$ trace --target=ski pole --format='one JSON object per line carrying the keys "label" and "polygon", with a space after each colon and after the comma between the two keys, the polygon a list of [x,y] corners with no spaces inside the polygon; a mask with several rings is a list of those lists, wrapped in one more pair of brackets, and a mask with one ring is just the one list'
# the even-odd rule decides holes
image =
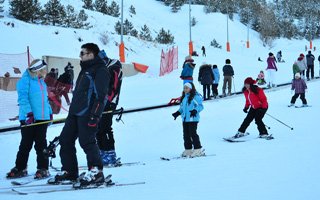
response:
{"label": "ski pole", "polygon": [[267,113],[265,114],[267,115],[274,119],[280,123],[284,125],[292,130],[293,130],[293,127],[290,126],[286,124],[278,119]]}
{"label": "ski pole", "polygon": [[270,127],[265,124],[265,126],[267,129],[271,129],[271,127]]}

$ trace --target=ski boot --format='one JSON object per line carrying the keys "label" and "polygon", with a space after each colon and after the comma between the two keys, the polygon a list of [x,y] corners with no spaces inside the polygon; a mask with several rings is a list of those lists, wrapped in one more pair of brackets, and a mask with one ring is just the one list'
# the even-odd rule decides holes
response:
{"label": "ski boot", "polygon": [[192,155],[193,151],[192,149],[186,149],[186,151],[185,149],[181,155],[183,157],[190,157]]}
{"label": "ski boot", "polygon": [[91,169],[86,172],[83,172],[79,177],[77,182],[73,184],[73,187],[77,189],[94,187],[98,187],[104,184],[105,182],[103,171],[98,169],[97,167],[92,167]]}
{"label": "ski boot", "polygon": [[48,184],[52,184],[56,185],[61,184],[71,184],[75,182],[76,182],[77,178],[77,176],[73,176],[71,175],[66,171],[62,171],[58,173],[57,174],[54,178],[50,178],[47,182]]}
{"label": "ski boot", "polygon": [[103,165],[106,166],[112,166],[121,165],[120,161],[117,158],[115,150],[105,151],[100,150],[100,155],[103,162]]}
{"label": "ski boot", "polygon": [[11,169],[9,173],[8,171],[6,178],[10,179],[13,178],[17,178],[26,177],[28,175],[27,170],[28,169],[20,170],[19,169],[15,167]]}
{"label": "ski boot", "polygon": [[34,179],[41,179],[49,177],[50,175],[49,171],[46,169],[38,169],[35,174]]}

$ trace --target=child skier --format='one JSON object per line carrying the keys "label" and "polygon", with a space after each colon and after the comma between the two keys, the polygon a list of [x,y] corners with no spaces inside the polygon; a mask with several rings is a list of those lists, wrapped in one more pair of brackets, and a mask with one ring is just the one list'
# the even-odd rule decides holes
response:
{"label": "child skier", "polygon": [[237,134],[233,137],[236,138],[241,137],[245,135],[245,132],[247,128],[254,119],[257,125],[259,133],[259,137],[262,138],[268,138],[269,136],[266,128],[265,125],[262,120],[267,111],[268,107],[268,104],[267,99],[263,90],[256,85],[255,84],[254,86],[255,82],[251,77],[247,77],[244,82],[244,86],[242,90],[244,94],[246,101],[245,106],[243,110],[246,113],[248,113],[246,117],[238,130]]}
{"label": "child skier", "polygon": [[204,154],[201,148],[202,148],[199,137],[197,133],[197,127],[200,117],[199,113],[203,110],[202,99],[200,95],[197,92],[193,83],[189,82],[184,84],[184,88],[181,99],[180,108],[177,112],[173,113],[174,121],[180,114],[183,122],[183,131],[184,145],[185,149],[183,153],[182,152],[182,157],[192,157],[203,156]]}
{"label": "child skier", "polygon": [[294,89],[295,90],[295,94],[292,96],[291,101],[289,107],[294,106],[296,100],[299,96],[300,94],[300,99],[301,99],[303,104],[302,107],[308,107],[307,102],[305,98],[305,94],[307,87],[306,83],[305,82],[301,77],[300,73],[296,73],[295,75],[295,79],[293,79],[292,84],[292,89],[291,87],[292,93]]}
{"label": "child skier", "polygon": [[265,77],[263,70],[262,69],[258,75],[257,79],[256,80],[258,85],[262,85],[266,84]]}

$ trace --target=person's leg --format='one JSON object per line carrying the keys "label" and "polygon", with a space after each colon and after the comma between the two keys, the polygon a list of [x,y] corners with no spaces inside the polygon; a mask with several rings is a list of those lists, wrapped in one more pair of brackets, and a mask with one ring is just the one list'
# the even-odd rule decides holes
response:
{"label": "person's leg", "polygon": [[192,143],[190,131],[190,127],[189,123],[185,122],[183,122],[183,131],[184,147],[187,151],[188,150],[192,149]]}
{"label": "person's leg", "polygon": [[19,149],[16,157],[16,161],[15,164],[17,169],[19,170],[23,170],[27,168],[27,164],[29,156],[29,153],[32,148],[34,139],[33,140],[34,136],[34,127],[30,126],[28,127],[22,127],[21,130],[21,139]]}
{"label": "person's leg", "polygon": [[228,95],[231,95],[232,81],[232,76],[228,76]]}
{"label": "person's leg", "polygon": [[75,142],[78,136],[78,130],[82,127],[78,127],[77,117],[73,115],[68,115],[65,124],[59,137],[60,147],[60,154],[62,166],[61,170],[63,171],[67,171],[69,173],[70,177],[77,178],[79,172],[78,168],[78,164],[76,155],[76,151]]}
{"label": "person's leg", "polygon": [[77,118],[78,134],[79,138],[79,142],[81,147],[84,151],[86,155],[87,160],[87,164],[89,168],[93,167],[97,167],[99,169],[103,169],[103,165],[101,157],[100,158],[99,148],[96,141],[96,134],[98,130],[98,127],[90,127],[88,126],[88,122],[89,116],[82,116]]}
{"label": "person's leg", "polygon": [[199,135],[197,133],[197,128],[198,122],[188,122],[189,125],[190,135],[192,139],[193,148],[195,149],[199,149],[202,148],[200,141]]}
{"label": "person's leg", "polygon": [[210,85],[208,84],[206,84],[207,95],[207,99],[210,99]]}
{"label": "person's leg", "polygon": [[305,98],[305,93],[301,93],[300,95],[300,99],[301,99],[303,104],[306,105],[307,105],[307,102]]}
{"label": "person's leg", "polygon": [[203,89],[203,96],[204,100],[208,99],[206,97],[206,85],[204,84],[202,85]]}
{"label": "person's leg", "polygon": [[296,93],[296,94],[293,95],[290,102],[291,104],[295,104],[296,100],[299,96],[300,95]]}
{"label": "person's leg", "polygon": [[255,117],[256,110],[251,108],[250,108],[248,113],[247,114],[246,118],[245,118],[240,127],[238,130],[239,132],[244,133],[246,132],[246,130]]}
{"label": "person's leg", "polygon": [[307,66],[306,77],[308,81],[309,79],[310,75],[309,77],[310,73],[310,65]]}
{"label": "person's leg", "polygon": [[255,123],[257,124],[258,132],[259,130],[259,135],[267,135],[268,133],[265,125],[263,121],[262,120],[265,115],[265,114],[267,110],[265,109],[258,109],[255,116]]}
{"label": "person's leg", "polygon": [[314,79],[314,65],[311,65],[311,70],[310,68],[311,72],[311,78]]}
{"label": "person's leg", "polygon": [[223,89],[223,94],[221,95],[225,96],[226,94],[226,90],[227,78],[228,77],[224,76],[223,84],[222,91]]}
{"label": "person's leg", "polygon": [[36,151],[37,157],[37,169],[44,169],[48,170],[48,166],[49,162],[48,158],[45,157],[43,151],[47,146],[47,142],[46,137],[48,124],[43,124],[35,126],[35,145],[34,147]]}

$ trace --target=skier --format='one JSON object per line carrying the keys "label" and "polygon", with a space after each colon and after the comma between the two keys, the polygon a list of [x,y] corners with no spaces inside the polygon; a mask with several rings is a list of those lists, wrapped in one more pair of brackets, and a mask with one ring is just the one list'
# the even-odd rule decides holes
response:
{"label": "skier", "polygon": [[310,79],[310,70],[311,72],[311,79],[314,79],[314,62],[315,58],[313,54],[312,55],[311,51],[308,51],[308,54],[306,55],[307,67],[306,75],[308,82]]}
{"label": "skier", "polygon": [[68,67],[64,68],[65,72],[59,76],[58,81],[57,79],[56,89],[57,93],[61,96],[64,96],[66,101],[69,106],[70,104],[70,100],[68,94],[70,90],[72,87],[73,80],[72,79],[72,73],[70,73],[70,71]]}
{"label": "skier", "polygon": [[108,97],[108,101],[105,107],[104,111],[110,112],[103,114],[99,123],[99,129],[96,136],[98,145],[100,150],[100,156],[102,160],[104,165],[115,165],[117,161],[114,136],[112,126],[112,121],[113,115],[112,111],[116,110],[119,100],[120,91],[122,82],[122,66],[119,60],[113,59],[108,58],[105,52],[102,50],[99,54],[105,62],[109,72],[110,76],[109,88]]}
{"label": "skier", "polygon": [[201,49],[202,51],[202,56],[205,57],[206,57],[206,50],[204,46],[203,45]]}
{"label": "skier", "polygon": [[282,62],[282,54],[281,49],[278,53],[277,51],[277,59],[279,63]]}
{"label": "skier", "polygon": [[292,80],[292,88],[291,86],[292,94],[294,90],[295,92],[296,93],[292,96],[291,101],[289,107],[294,106],[296,100],[300,95],[300,98],[303,104],[302,107],[308,107],[307,102],[305,98],[305,93],[307,89],[307,86],[305,82],[301,77],[300,73],[296,73],[295,75],[295,79]]}
{"label": "skier", "polygon": [[17,86],[19,109],[19,118],[21,126],[21,139],[19,149],[16,158],[15,167],[7,174],[7,178],[17,178],[27,176],[27,164],[30,151],[34,143],[37,156],[37,170],[34,177],[36,179],[44,178],[49,176],[48,165],[48,161],[43,154],[43,150],[47,147],[46,135],[48,123],[30,126],[33,123],[46,121],[52,119],[52,111],[48,101],[47,87],[44,81],[44,78],[46,74],[46,63],[42,60],[36,59],[31,62],[30,67],[25,71],[21,79],[18,81]]}
{"label": "skier", "polygon": [[238,130],[237,134],[233,137],[236,138],[241,137],[245,135],[246,130],[252,121],[255,119],[259,133],[259,137],[262,138],[266,138],[268,137],[268,133],[266,128],[265,125],[262,120],[267,111],[268,107],[268,104],[266,96],[263,90],[256,85],[253,84],[257,83],[250,77],[247,77],[244,82],[244,86],[242,90],[244,94],[246,101],[245,106],[243,110],[247,115],[243,122]]}
{"label": "skier", "polygon": [[180,107],[178,111],[172,114],[175,120],[180,114],[183,122],[183,131],[184,145],[185,149],[182,154],[182,157],[192,157],[203,156],[204,154],[201,148],[202,148],[199,137],[197,133],[197,128],[200,117],[199,113],[203,110],[202,99],[196,90],[194,84],[191,82],[184,84],[184,87],[181,99]]}
{"label": "skier", "polygon": [[298,58],[297,61],[296,60],[298,66],[300,70],[300,74],[302,79],[305,79],[305,71],[307,68],[306,60],[304,55],[305,54],[301,53]]}
{"label": "skier", "polygon": [[266,84],[265,77],[263,70],[262,69],[258,75],[257,79],[256,80],[258,85],[262,85]]}
{"label": "skier", "polygon": [[191,56],[186,56],[185,59],[183,66],[183,70],[182,70],[180,78],[183,80],[183,84],[185,84],[187,82],[193,82],[193,72],[196,64],[194,64],[194,61]]}
{"label": "skier", "polygon": [[270,51],[269,56],[267,59],[267,69],[266,69],[268,73],[268,85],[269,89],[271,87],[276,87],[275,83],[274,85],[275,76],[275,72],[278,70],[276,65],[275,63],[276,61],[274,57],[273,52],[272,54]]}
{"label": "skier", "polygon": [[203,87],[203,96],[204,100],[211,99],[210,94],[210,87],[214,79],[213,70],[212,72],[211,66],[205,63],[203,63],[199,70],[198,80]]}
{"label": "skier", "polygon": [[218,86],[220,78],[220,75],[219,70],[217,66],[217,65],[214,64],[212,67],[213,75],[214,73],[214,78],[212,86],[212,91],[214,99],[215,98],[217,98],[218,94]]}
{"label": "skier", "polygon": [[231,94],[232,79],[234,75],[234,71],[232,65],[231,67],[231,63],[230,59],[226,59],[225,63],[226,63],[223,68],[223,74],[224,78],[223,83],[223,89],[222,87],[223,93],[224,98],[226,95],[226,87],[228,87],[228,96],[232,95]]}
{"label": "skier", "polygon": [[[80,186],[97,185],[103,184],[104,181],[103,166],[102,160],[99,154],[99,148],[96,141],[96,135],[100,118],[105,107],[108,93],[110,76],[104,62],[98,55],[100,51],[99,47],[93,43],[86,43],[81,46],[80,59],[81,70],[79,74],[73,94],[73,98],[65,124],[59,137],[61,147],[60,150],[60,155],[62,166],[61,171],[53,178],[48,180],[48,184],[58,184],[65,181],[74,181],[78,179]],[[79,169],[76,154],[75,140],[79,137],[79,142],[86,155],[87,160],[88,170],[78,177]]]}
{"label": "skier", "polygon": [[293,73],[293,80],[295,78],[295,74],[298,73],[300,74],[300,69],[297,63],[297,61],[295,61],[292,67]]}

